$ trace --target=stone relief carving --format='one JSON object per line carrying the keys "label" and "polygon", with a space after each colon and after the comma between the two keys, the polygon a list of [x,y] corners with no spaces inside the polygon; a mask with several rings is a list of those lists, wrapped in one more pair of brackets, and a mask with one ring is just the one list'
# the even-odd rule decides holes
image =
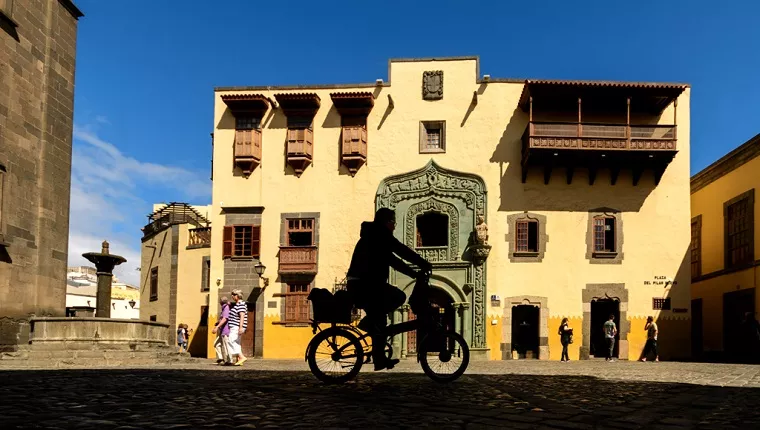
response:
{"label": "stone relief carving", "polygon": [[479,176],[442,169],[432,160],[422,169],[405,174],[388,177],[381,183],[376,196],[376,207],[386,207],[394,209],[400,201],[430,196],[456,198],[464,201],[467,207],[475,212],[475,216],[485,216],[486,191],[484,182]]}
{"label": "stone relief carving", "polygon": [[475,277],[474,286],[473,305],[474,313],[473,317],[474,321],[473,340],[473,348],[486,348],[485,337],[485,314],[484,310],[485,296],[485,279],[484,277],[485,267],[482,265],[475,267],[474,279]]}
{"label": "stone relief carving", "polygon": [[443,98],[443,71],[440,70],[436,71],[427,71],[423,72],[422,96],[424,100],[439,100]]}
{"label": "stone relief carving", "polygon": [[449,243],[448,248],[432,250],[425,250],[432,259],[422,254],[421,255],[430,261],[442,261],[457,260],[459,257],[459,213],[455,206],[445,202],[432,198],[415,204],[408,209],[406,214],[405,241],[408,246],[414,249],[416,244],[416,218],[420,215],[432,211],[447,215],[449,219]]}

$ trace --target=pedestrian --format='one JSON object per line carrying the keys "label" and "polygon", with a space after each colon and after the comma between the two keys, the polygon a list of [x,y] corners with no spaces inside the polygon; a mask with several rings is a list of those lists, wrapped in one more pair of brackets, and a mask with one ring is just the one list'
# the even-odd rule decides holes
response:
{"label": "pedestrian", "polygon": [[217,334],[214,346],[216,352],[217,362],[218,365],[232,365],[230,353],[229,336],[230,331],[229,322],[230,309],[228,297],[224,296],[220,299],[221,311],[220,318],[219,320],[212,330],[212,333]]}
{"label": "pedestrian", "polygon": [[230,311],[229,322],[230,332],[229,336],[230,348],[232,355],[238,357],[234,365],[241,366],[248,359],[242,354],[241,339],[247,328],[247,305],[242,296],[242,291],[236,288],[232,293],[233,304]]}
{"label": "pedestrian", "polygon": [[187,352],[188,336],[187,325],[183,323],[178,324],[177,337],[177,344],[180,352]]}
{"label": "pedestrian", "polygon": [[644,350],[641,357],[639,361],[645,362],[650,351],[654,353],[654,361],[659,362],[657,341],[658,337],[658,327],[654,320],[653,316],[648,316],[647,321],[644,328],[647,332],[647,339]]}
{"label": "pedestrian", "polygon": [[568,318],[564,317],[562,321],[558,331],[560,338],[561,343],[563,347],[561,361],[565,362],[569,362],[568,345],[572,343],[573,329],[569,325]]}
{"label": "pedestrian", "polygon": [[613,361],[613,354],[615,343],[615,337],[617,333],[617,329],[616,325],[614,321],[614,315],[610,314],[608,321],[604,322],[603,329],[604,333],[607,347],[608,347],[607,356],[605,357],[605,361]]}

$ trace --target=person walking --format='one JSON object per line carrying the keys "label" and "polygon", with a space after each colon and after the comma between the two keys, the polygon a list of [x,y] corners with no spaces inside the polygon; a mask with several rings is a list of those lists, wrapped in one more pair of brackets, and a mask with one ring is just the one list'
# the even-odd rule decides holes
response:
{"label": "person walking", "polygon": [[658,327],[654,320],[653,316],[648,316],[647,321],[644,328],[647,332],[647,340],[642,356],[639,361],[645,362],[650,351],[654,353],[654,361],[659,362],[657,341],[658,335]]}
{"label": "person walking", "polygon": [[242,336],[245,332],[247,328],[247,305],[242,296],[242,290],[236,288],[232,293],[233,304],[230,310],[229,321],[229,326],[230,332],[229,336],[230,348],[232,355],[238,357],[234,365],[241,366],[247,359],[242,352]]}
{"label": "person walking", "polygon": [[177,337],[177,344],[180,352],[187,352],[188,346],[188,336],[187,325],[183,323],[178,324]]}
{"label": "person walking", "polygon": [[212,330],[212,333],[217,334],[214,345],[216,353],[218,365],[232,365],[230,354],[229,341],[229,336],[230,330],[229,323],[230,309],[228,297],[224,296],[220,299],[221,311],[220,318],[219,320]]}
{"label": "person walking", "polygon": [[613,361],[613,355],[615,343],[615,337],[617,333],[617,329],[616,325],[614,321],[614,315],[610,314],[608,321],[604,322],[603,329],[608,349],[607,353],[607,357],[605,357],[605,361]]}
{"label": "person walking", "polygon": [[566,362],[570,361],[568,353],[568,346],[572,341],[573,329],[569,325],[568,318],[564,317],[562,321],[558,331],[560,338],[561,343],[563,347],[561,361]]}

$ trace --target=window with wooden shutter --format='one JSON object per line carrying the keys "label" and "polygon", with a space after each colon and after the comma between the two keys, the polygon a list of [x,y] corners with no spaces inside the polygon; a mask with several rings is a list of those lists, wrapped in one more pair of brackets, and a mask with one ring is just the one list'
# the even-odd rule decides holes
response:
{"label": "window with wooden shutter", "polygon": [[615,239],[615,218],[613,217],[599,216],[601,217],[595,217],[593,221],[593,234],[594,252],[608,253],[612,253],[616,252]]}
{"label": "window with wooden shutter", "polygon": [[701,275],[701,216],[691,221],[691,244],[690,248],[691,260],[691,276],[693,280]]}
{"label": "window with wooden shutter", "polygon": [[158,300],[158,267],[153,267],[150,272],[150,301],[154,301]]}
{"label": "window with wooden shutter", "polygon": [[210,291],[210,261],[211,261],[209,256],[204,256],[202,259],[202,266],[201,287],[201,291],[204,292]]}
{"label": "window with wooden shutter", "polygon": [[223,258],[230,257],[260,257],[260,233],[261,227],[253,225],[234,225],[224,227],[223,250]]}
{"label": "window with wooden shutter", "polygon": [[299,219],[287,219],[286,246],[310,246],[314,245],[314,218],[301,218]]}
{"label": "window with wooden shutter", "polygon": [[726,250],[728,254],[727,262],[728,268],[730,268],[749,263],[753,260],[753,256],[751,251],[753,226],[752,212],[749,198],[744,198],[728,206],[726,211],[727,217],[727,245]]}
{"label": "window with wooden shutter", "polygon": [[516,223],[516,252],[531,253],[538,253],[538,222],[531,220],[521,220]]}
{"label": "window with wooden shutter", "polygon": [[287,293],[283,294],[285,302],[285,318],[284,322],[299,323],[309,323],[311,312],[310,304],[307,298],[311,288],[310,284],[287,284]]}

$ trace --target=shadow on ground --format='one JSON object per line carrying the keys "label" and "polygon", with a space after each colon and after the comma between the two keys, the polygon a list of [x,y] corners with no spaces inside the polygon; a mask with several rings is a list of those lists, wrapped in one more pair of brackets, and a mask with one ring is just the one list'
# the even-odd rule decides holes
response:
{"label": "shadow on ground", "polygon": [[354,382],[339,386],[325,386],[307,372],[268,371],[237,369],[230,371],[187,369],[178,370],[123,369],[101,370],[2,371],[0,393],[3,428],[95,428],[99,429],[158,428],[412,428],[659,428],[760,428],[760,414],[756,407],[760,400],[760,388],[732,388],[675,383],[613,381],[587,376],[494,375],[466,375],[454,383],[445,385],[434,383],[422,374],[403,373],[361,374]]}

